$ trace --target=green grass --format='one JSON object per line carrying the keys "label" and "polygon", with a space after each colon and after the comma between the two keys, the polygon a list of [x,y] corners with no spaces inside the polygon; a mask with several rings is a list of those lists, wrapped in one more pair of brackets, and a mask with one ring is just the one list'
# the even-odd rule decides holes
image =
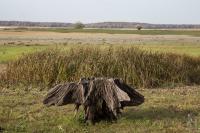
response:
{"label": "green grass", "polygon": [[88,125],[83,122],[83,115],[82,108],[76,118],[73,117],[73,106],[69,105],[61,107],[54,107],[46,108],[42,103],[44,96],[47,92],[43,91],[40,92],[38,88],[29,90],[31,88],[18,88],[14,90],[6,89],[0,89],[0,127],[4,129],[5,132],[13,133],[18,132],[25,132],[64,133],[62,132],[71,133],[81,132],[86,133],[143,133],[147,132],[152,133],[164,133],[168,132],[172,133],[179,132],[185,133],[192,132],[196,133],[200,131],[200,103],[199,99],[200,95],[200,89],[197,85],[197,87],[187,87],[172,89],[151,89],[139,90],[145,97],[145,103],[138,107],[130,107],[125,109],[121,118],[117,122],[109,123],[111,122],[102,121],[94,125]]}
{"label": "green grass", "polygon": [[[164,89],[149,89],[139,90],[145,97],[145,103],[138,107],[130,107],[125,109],[122,116],[118,121],[113,123],[102,121],[93,126],[83,123],[83,115],[81,110],[76,118],[73,117],[73,105],[69,105],[61,107],[52,107],[48,108],[43,106],[42,101],[47,91],[44,90],[45,86],[37,88],[30,87],[20,87],[12,86],[8,89],[2,88],[0,86],[0,128],[4,129],[4,131],[9,133],[22,132],[31,132],[64,133],[62,132],[71,133],[81,132],[86,133],[137,133],[149,132],[156,133],[174,133],[176,132],[189,133],[187,132],[196,133],[200,132],[200,99],[199,101],[200,93],[200,86],[192,87],[185,87],[173,89],[167,89],[171,86],[167,83]],[[171,52],[179,54],[186,54],[192,56],[200,56],[200,47],[198,41],[196,44],[186,43],[179,43],[175,42],[169,43],[170,42],[162,42],[135,44],[139,48],[163,53],[164,52]],[[0,45],[0,63],[6,63],[10,61],[15,60],[23,54],[32,53],[37,51],[43,50],[51,46],[6,46]],[[155,31],[142,31],[96,30],[80,30],[82,31],[63,29],[49,29],[55,32],[75,32],[104,33],[109,33],[114,34],[118,33],[125,34],[151,34],[155,35],[160,34],[173,34],[177,35],[182,34],[186,35],[199,36],[199,31],[164,31],[159,30]],[[61,46],[62,50],[67,50],[74,46],[68,45],[66,46]],[[109,45],[100,45],[101,48],[109,48]],[[15,71],[21,70],[19,65],[17,68],[12,70]],[[132,47],[130,44],[122,47]],[[42,69],[44,73],[49,69]],[[18,77],[22,73],[18,72]],[[79,48],[80,44],[75,46]],[[73,69],[69,66],[69,70]],[[176,70],[176,74],[180,74]],[[31,78],[35,76],[28,76]],[[38,58],[39,61],[42,58]],[[35,73],[29,73],[33,75]],[[73,72],[73,70],[69,72]]]}
{"label": "green grass", "polygon": [[[158,41],[160,42],[150,42],[136,43],[128,45],[115,45],[113,46],[119,47],[121,46],[126,47],[130,47],[135,46],[142,49],[149,51],[162,52],[167,52],[179,54],[184,54],[192,56],[200,56],[200,44],[198,43],[190,43],[172,42],[162,42]],[[72,45],[66,45],[68,46],[60,45],[39,45],[35,46],[33,45],[27,46],[23,45],[19,46],[15,45],[15,46],[4,45],[0,45],[0,63],[5,63],[12,60],[16,59],[22,55],[24,54],[31,53],[37,51],[43,50],[47,48],[61,48],[65,50],[69,49],[74,46]],[[99,47],[104,48],[104,47],[108,47],[111,45],[99,45]],[[78,48],[81,45],[77,44],[76,44]],[[89,46],[87,45],[85,44],[85,46]]]}
{"label": "green grass", "polygon": [[48,47],[46,46],[41,45],[35,46],[11,46],[5,45],[7,46],[1,45],[0,46],[0,63],[5,63],[9,61],[14,60],[23,55],[23,54],[30,53],[38,51],[43,50]]}
{"label": "green grass", "polygon": [[172,42],[155,42],[151,43],[145,43],[138,45],[139,44],[134,45],[145,50],[150,51],[164,53],[168,53],[183,54],[197,57],[200,56],[200,44],[198,43],[188,43]]}
{"label": "green grass", "polygon": [[82,33],[100,33],[117,34],[132,34],[149,35],[187,35],[196,36],[200,36],[200,31],[198,30],[140,30],[142,31],[134,30],[129,30],[119,29],[121,30],[113,29],[75,29],[59,28],[50,28],[48,29],[32,29],[30,30],[39,31],[48,31],[64,33],[69,33],[73,32]]}
{"label": "green grass", "polygon": [[8,29],[5,31],[15,31],[19,32],[24,31],[48,31],[52,32],[67,33],[100,33],[117,34],[132,34],[149,35],[183,35],[198,36],[199,38],[200,34],[200,30],[167,30],[159,30],[154,29],[150,30],[148,29],[144,29],[139,31],[134,29],[133,30],[129,29],[86,29],[82,29],[64,28],[16,28],[14,29]]}

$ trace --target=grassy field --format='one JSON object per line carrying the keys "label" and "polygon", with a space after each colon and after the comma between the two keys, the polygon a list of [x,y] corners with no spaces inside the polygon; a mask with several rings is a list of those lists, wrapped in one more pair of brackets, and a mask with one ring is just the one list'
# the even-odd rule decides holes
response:
{"label": "grassy field", "polygon": [[[200,31],[196,30],[198,31],[192,30],[194,31],[186,30],[140,30],[142,31],[135,30],[123,30],[107,29],[80,29],[82,30],[78,29],[45,29],[48,31],[58,32],[65,33],[77,32],[79,33],[83,32],[81,33],[100,33],[117,34],[131,34],[148,35],[187,35],[196,36],[200,36]],[[36,31],[38,30],[40,29],[36,29]]]}
{"label": "grassy field", "polygon": [[[122,116],[118,121],[114,122],[101,121],[95,125],[88,125],[83,122],[83,116],[82,109],[74,119],[73,115],[74,114],[73,105],[69,105],[62,107],[52,107],[48,108],[42,105],[42,101],[47,91],[48,86],[41,86],[35,87],[30,85],[24,86],[11,86],[7,88],[0,85],[0,132],[2,131],[10,133],[21,132],[32,132],[36,133],[45,132],[59,133],[68,132],[74,133],[78,132],[89,133],[139,133],[144,133],[148,132],[157,133],[174,133],[178,132],[189,133],[200,133],[200,103],[199,99],[200,95],[200,86],[192,86],[174,87],[174,85],[165,84],[164,88],[148,89],[150,88],[139,89],[139,92],[145,96],[145,103],[138,107],[130,107],[125,109]],[[199,40],[200,32],[199,30],[146,30],[139,31],[133,30],[122,30],[88,29],[81,30],[67,29],[29,29],[30,32],[24,32],[28,29],[19,29],[9,30],[8,29],[0,33],[0,72],[6,68],[6,64],[11,61],[14,61],[25,54],[37,52],[42,50],[56,48],[65,51],[73,47],[92,46],[98,47],[101,49],[109,48],[110,46],[127,48],[136,47],[140,49],[150,51],[153,53],[168,53],[185,54],[190,56],[189,59],[200,57],[200,44]],[[20,71],[25,72],[26,68],[18,66],[18,69],[13,69],[13,71],[17,71],[20,77]],[[43,58],[37,58],[36,62],[42,61]],[[198,73],[195,73],[191,76],[198,77]],[[50,69],[41,69],[45,73]],[[95,33],[109,33],[109,35],[105,34],[92,34]],[[19,62],[23,67],[25,62]],[[137,36],[132,34],[139,34],[143,36]],[[179,66],[173,65],[171,66],[179,68]],[[117,42],[120,42],[120,44],[113,45]],[[100,42],[94,43],[97,39]],[[188,36],[180,36],[178,35],[190,35]],[[179,70],[175,74],[179,75]],[[181,65],[182,60],[179,60]],[[170,61],[173,62],[174,58]],[[74,55],[80,55],[78,53]],[[34,76],[30,76],[32,79]],[[78,34],[73,34],[74,32]],[[91,43],[89,43],[91,38]]]}
{"label": "grassy field", "polygon": [[194,87],[184,87],[172,89],[151,89],[139,90],[145,97],[146,100],[144,104],[138,107],[130,107],[125,109],[121,118],[117,121],[112,123],[104,121],[99,122],[95,125],[88,125],[83,123],[83,119],[82,108],[79,113],[74,119],[73,114],[73,106],[69,105],[61,107],[53,107],[47,108],[42,105],[42,100],[47,91],[38,91],[38,89],[33,90],[29,91],[29,88],[18,88],[14,90],[6,89],[0,89],[0,127],[6,132],[12,133],[19,132],[41,132],[46,133],[50,132],[55,133],[64,133],[62,132],[71,133],[81,132],[86,133],[134,133],[132,132],[141,133],[151,132],[154,133],[173,133],[177,132],[188,133],[196,133],[200,132],[200,103],[199,99],[200,95],[200,86]]}
{"label": "grassy field", "polygon": [[[169,43],[158,42],[154,43],[145,43],[141,44],[135,43],[137,44],[124,45],[114,45],[117,47],[123,46],[124,47],[136,47],[145,50],[154,52],[169,53],[184,54],[192,56],[200,56],[200,44],[193,43],[189,44],[175,43]],[[36,46],[32,45],[28,46],[22,45],[20,46],[16,45],[12,46],[8,45],[1,45],[0,48],[0,63],[4,63],[10,61],[19,57],[24,54],[30,53],[43,50],[46,49],[51,48],[68,49],[72,47],[77,45],[77,47],[81,46],[83,46],[79,44],[69,45],[63,45],[62,44],[54,46],[50,45],[38,45]],[[103,48],[111,45],[99,45],[99,47]],[[88,46],[87,44],[86,46]]]}
{"label": "grassy field", "polygon": [[46,46],[41,45],[39,46],[6,46],[2,45],[1,47],[0,45],[0,63],[3,63],[16,59],[22,55],[28,53],[30,53],[42,50],[48,47]]}
{"label": "grassy field", "polygon": [[12,29],[3,29],[6,31],[18,31],[16,32],[23,31],[28,31],[26,30],[33,31],[48,31],[52,32],[67,33],[76,33],[74,32],[81,33],[100,33],[117,34],[132,34],[149,35],[184,35],[197,36],[199,37],[200,35],[200,31],[198,30],[156,30],[152,29],[152,30],[145,29],[140,31],[136,30],[124,29],[82,29],[64,28],[16,28]]}
{"label": "grassy field", "polygon": [[[45,49],[51,47],[59,47],[67,49],[73,45],[78,45],[77,48],[80,44],[89,45],[99,45],[102,47],[110,45],[127,47],[131,46],[135,46],[143,49],[148,50],[159,52],[170,52],[180,54],[185,54],[193,56],[200,56],[200,37],[195,37],[187,36],[194,34],[196,35],[200,33],[200,30],[146,30],[142,31],[130,30],[105,30],[106,32],[102,29],[85,29],[81,30],[69,29],[39,29],[35,29],[25,29],[19,32],[19,29],[11,29],[8,31],[0,31],[0,62],[6,62],[16,58],[24,53],[27,53]],[[108,32],[106,31],[117,33],[115,34],[104,34]],[[123,34],[121,33],[131,32],[133,34]],[[141,32],[141,35],[136,35],[136,34]],[[57,32],[46,32],[49,31],[55,31]],[[77,33],[71,33],[75,31]],[[183,35],[185,36],[178,36]]]}
{"label": "grassy field", "polygon": [[135,45],[138,47],[145,50],[154,52],[167,53],[186,54],[184,55],[196,56],[194,57],[200,56],[200,45],[198,44],[194,44],[190,43],[190,44],[185,43],[187,44],[178,43],[174,42],[170,43],[156,42],[158,43],[153,44],[155,43],[144,44],[140,45]]}

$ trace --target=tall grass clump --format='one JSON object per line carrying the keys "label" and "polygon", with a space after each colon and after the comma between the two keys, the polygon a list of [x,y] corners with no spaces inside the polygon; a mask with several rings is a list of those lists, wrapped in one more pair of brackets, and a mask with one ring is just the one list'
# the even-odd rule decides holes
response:
{"label": "tall grass clump", "polygon": [[184,55],[179,55],[168,53],[155,53],[141,50],[137,48],[131,47],[127,48],[123,47],[109,47],[101,48],[97,46],[81,46],[77,48],[73,47],[69,50],[64,51],[56,49],[46,50],[26,55],[19,59],[15,61],[9,62],[6,70],[0,77],[0,84],[8,86],[17,85],[39,85],[50,86],[68,81],[75,81],[82,77],[90,77],[92,76],[99,77],[103,76],[108,77],[116,77],[124,79],[128,83],[134,85],[138,87],[158,87],[166,85],[175,84],[184,84],[189,85],[196,84],[200,84],[200,57],[192,57]]}

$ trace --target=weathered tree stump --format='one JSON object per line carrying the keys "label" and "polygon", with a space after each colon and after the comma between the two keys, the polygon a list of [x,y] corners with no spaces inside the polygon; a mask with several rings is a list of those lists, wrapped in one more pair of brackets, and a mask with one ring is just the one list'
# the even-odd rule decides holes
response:
{"label": "weathered tree stump", "polygon": [[91,78],[85,79],[87,78],[83,78],[77,83],[70,83],[60,84],[51,89],[48,93],[43,102],[45,105],[49,106],[53,105],[62,106],[68,104],[76,104],[75,108],[77,112],[81,104],[84,108],[85,114],[85,121],[89,120],[94,123],[95,122],[104,119],[113,120],[117,120],[117,119],[120,113],[121,114],[120,110],[127,106],[137,106],[143,103],[144,101],[144,96],[139,93],[119,79],[109,78]]}

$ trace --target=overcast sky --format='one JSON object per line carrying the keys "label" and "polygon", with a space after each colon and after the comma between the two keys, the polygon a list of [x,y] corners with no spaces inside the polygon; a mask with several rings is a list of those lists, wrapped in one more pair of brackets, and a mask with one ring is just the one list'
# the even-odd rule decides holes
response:
{"label": "overcast sky", "polygon": [[85,23],[92,22],[115,21],[138,22],[143,22],[161,24],[159,23],[168,24],[200,24],[200,0],[0,0],[0,20],[12,20],[35,21],[39,21],[44,22],[48,21],[53,22],[75,22],[80,21]]}

